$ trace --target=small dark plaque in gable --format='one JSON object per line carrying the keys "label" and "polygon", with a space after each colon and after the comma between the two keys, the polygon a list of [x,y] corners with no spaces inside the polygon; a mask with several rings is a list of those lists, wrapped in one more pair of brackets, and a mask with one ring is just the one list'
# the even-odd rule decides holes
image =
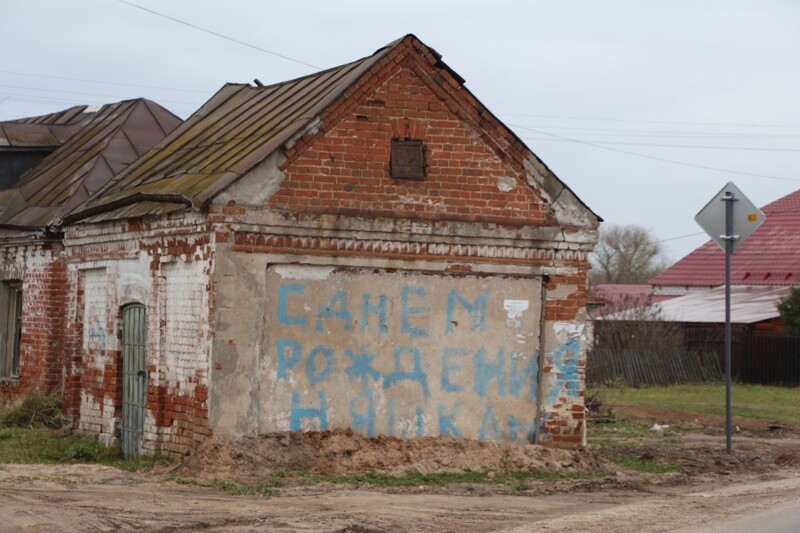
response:
{"label": "small dark plaque in gable", "polygon": [[424,142],[421,140],[407,140],[393,139],[391,142],[391,178],[422,180],[425,179]]}

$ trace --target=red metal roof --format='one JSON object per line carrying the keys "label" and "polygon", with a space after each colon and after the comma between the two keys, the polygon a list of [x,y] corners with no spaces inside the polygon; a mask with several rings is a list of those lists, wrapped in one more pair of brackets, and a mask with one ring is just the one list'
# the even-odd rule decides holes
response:
{"label": "red metal roof", "polygon": [[674,297],[672,296],[656,295],[652,293],[652,286],[648,284],[600,284],[591,288],[590,296],[597,303],[603,305],[597,309],[594,316],[601,316],[622,311],[628,309],[661,302]]}
{"label": "red metal roof", "polygon": [[[762,210],[766,216],[766,220],[738,249],[731,259],[731,283],[739,285],[800,285],[800,191],[796,191],[765,206]],[[713,241],[709,241],[649,281],[655,287],[712,287],[724,284],[725,267],[724,252]]]}

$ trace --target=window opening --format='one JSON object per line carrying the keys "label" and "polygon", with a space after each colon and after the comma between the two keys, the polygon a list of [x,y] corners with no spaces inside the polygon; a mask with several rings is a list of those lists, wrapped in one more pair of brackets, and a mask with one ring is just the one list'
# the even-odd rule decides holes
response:
{"label": "window opening", "polygon": [[3,354],[2,377],[15,377],[19,376],[22,321],[22,306],[23,302],[22,283],[18,281],[4,282],[4,288],[7,296],[6,319],[5,344],[5,353]]}
{"label": "window opening", "polygon": [[392,139],[391,144],[391,177],[400,179],[425,180],[425,148],[424,141],[416,139]]}

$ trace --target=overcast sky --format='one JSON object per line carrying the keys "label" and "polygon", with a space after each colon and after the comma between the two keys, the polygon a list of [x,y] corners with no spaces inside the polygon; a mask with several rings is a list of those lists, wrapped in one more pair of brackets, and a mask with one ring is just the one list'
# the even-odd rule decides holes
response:
{"label": "overcast sky", "polygon": [[[185,119],[226,82],[278,82],[361,58],[409,32],[443,55],[443,60],[466,80],[467,87],[505,123],[608,224],[641,224],[663,241],[671,258],[678,259],[708,239],[701,231],[692,218],[727,181],[733,181],[757,205],[763,205],[800,188],[800,1],[490,1],[345,1],[129,0],[134,4],[186,23],[170,20],[118,0],[0,0],[3,28],[0,34],[0,120],[43,114],[79,104],[101,104],[137,97],[150,97]],[[193,25],[254,46],[246,46],[185,25]]]}

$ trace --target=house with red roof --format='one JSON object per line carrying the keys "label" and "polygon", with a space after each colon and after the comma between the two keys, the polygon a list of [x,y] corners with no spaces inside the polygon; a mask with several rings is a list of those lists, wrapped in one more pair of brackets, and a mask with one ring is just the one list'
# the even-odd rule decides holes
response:
{"label": "house with red roof", "polygon": [[[789,288],[800,283],[800,191],[796,191],[763,207],[766,220],[731,256],[731,316],[734,338],[732,370],[735,378],[750,382],[771,383],[790,383],[799,379],[791,351],[786,349],[784,344],[794,339],[777,337],[783,328],[777,306],[778,301],[789,293]],[[724,352],[725,295],[725,253],[714,241],[710,240],[649,281],[652,286],[651,302],[637,312],[610,308],[611,312],[597,314],[596,338],[602,339],[605,331],[614,331],[633,316],[646,321],[666,322],[679,325],[683,333],[682,343],[685,350],[716,352],[721,362]],[[605,292],[619,299],[620,289]]]}
{"label": "house with red roof", "polygon": [[[800,189],[761,208],[767,219],[737,250],[731,257],[731,284],[768,287],[800,285]],[[710,240],[649,281],[655,295],[665,295],[678,296],[723,285],[725,281],[725,253],[717,244]]]}
{"label": "house with red roof", "polygon": [[[766,220],[737,250],[731,257],[731,273],[733,322],[748,330],[779,331],[781,324],[776,306],[779,299],[788,293],[788,287],[800,284],[800,201],[800,189],[763,207]],[[725,284],[725,253],[714,241],[710,240],[651,280],[654,297],[673,297],[664,309],[666,320],[709,325],[721,323],[719,313],[703,313],[702,309],[712,309],[714,305],[721,305],[717,288]]]}

